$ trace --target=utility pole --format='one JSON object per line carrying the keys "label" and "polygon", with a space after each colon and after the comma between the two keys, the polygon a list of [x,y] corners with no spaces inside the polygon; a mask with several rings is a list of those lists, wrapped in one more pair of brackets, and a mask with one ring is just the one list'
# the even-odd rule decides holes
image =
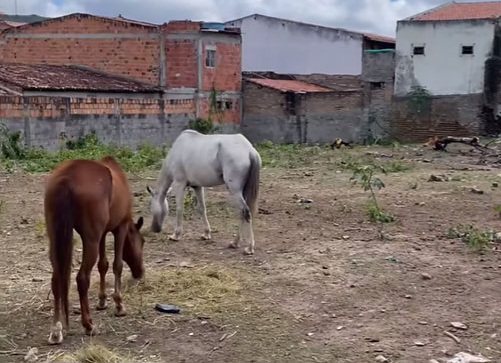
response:
{"label": "utility pole", "polygon": [[15,10],[15,15],[17,15],[17,0],[14,0]]}

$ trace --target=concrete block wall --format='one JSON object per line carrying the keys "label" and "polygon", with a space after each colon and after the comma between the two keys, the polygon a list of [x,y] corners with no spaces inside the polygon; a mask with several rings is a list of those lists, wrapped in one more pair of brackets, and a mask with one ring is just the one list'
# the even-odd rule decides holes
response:
{"label": "concrete block wall", "polygon": [[346,92],[313,93],[302,95],[297,95],[297,111],[294,116],[287,108],[286,94],[274,89],[259,86],[251,82],[244,81],[243,100],[243,120],[240,131],[255,143],[267,140],[274,142],[297,143],[329,143],[338,137],[353,141],[361,141],[367,126],[362,107],[363,97],[362,91]]}
{"label": "concrete block wall", "polygon": [[128,98],[120,98],[102,94],[95,97],[84,98],[76,97],[56,97],[44,96],[32,97],[10,96],[0,97],[0,122],[4,123],[11,131],[21,131],[28,146],[33,147],[43,147],[53,151],[58,147],[62,139],[74,140],[94,130],[103,142],[136,147],[142,143],[148,142],[154,145],[169,145],[188,124],[189,120],[196,118],[196,105],[194,99],[181,99],[165,100],[160,98],[154,99],[146,97]]}

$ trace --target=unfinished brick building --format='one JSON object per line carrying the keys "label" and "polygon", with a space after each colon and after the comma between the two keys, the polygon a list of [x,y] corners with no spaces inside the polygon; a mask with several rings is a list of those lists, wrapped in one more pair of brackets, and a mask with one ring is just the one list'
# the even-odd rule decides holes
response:
{"label": "unfinished brick building", "polygon": [[[239,29],[228,28],[220,24],[186,21],[173,21],[159,25],[131,20],[120,17],[110,18],[78,13],[6,29],[0,33],[0,61],[4,67],[10,67],[11,71],[22,65],[50,65],[51,77],[40,78],[24,69],[26,77],[36,79],[47,84],[34,88],[19,76],[12,85],[12,79],[0,73],[0,86],[3,96],[0,100],[0,119],[7,123],[11,129],[28,130],[26,123],[56,122],[61,126],[69,122],[74,109],[79,109],[78,103],[115,103],[113,117],[121,119],[123,105],[137,102],[145,95],[132,91],[129,86],[119,90],[107,90],[104,77],[100,85],[94,74],[100,73],[117,80],[140,82],[145,90],[149,89],[147,99],[154,99],[156,112],[149,112],[149,117],[157,119],[157,137],[150,141],[154,143],[171,140],[185,127],[189,119],[211,117],[224,127],[233,128],[241,122],[241,35]],[[43,107],[51,97],[72,99],[63,115],[43,113],[35,116],[28,111],[21,118],[8,104],[23,104],[25,109],[34,109]],[[29,145],[51,146],[58,137],[51,127],[43,127],[44,135],[34,132],[24,134]],[[97,121],[104,111],[96,107],[94,115],[89,113],[81,127],[71,127],[67,137],[77,137],[94,125],[97,131],[102,130]],[[139,106],[137,113],[128,116],[143,121],[146,115]],[[94,80],[87,90],[83,81],[72,77],[88,77]],[[63,87],[49,80],[54,78],[67,77]],[[68,64],[88,73],[68,72]],[[122,138],[109,140],[124,143],[136,143]],[[81,85],[77,91],[70,88],[72,83]],[[144,140],[140,128],[136,133],[137,137]],[[30,68],[34,72],[50,72],[46,70]],[[137,122],[137,127],[144,127],[144,122]],[[62,132],[65,127],[59,126],[58,133]],[[45,103],[38,105],[45,96]]]}

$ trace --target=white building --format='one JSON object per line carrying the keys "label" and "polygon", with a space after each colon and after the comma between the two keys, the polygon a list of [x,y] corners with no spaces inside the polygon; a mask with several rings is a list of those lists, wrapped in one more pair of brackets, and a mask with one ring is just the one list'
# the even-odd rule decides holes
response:
{"label": "white building", "polygon": [[393,38],[371,34],[314,25],[257,14],[253,14],[242,18],[226,22],[227,26],[237,27],[241,28],[242,36],[242,71],[270,71],[285,74],[311,74],[315,73],[330,74],[361,75],[362,71],[362,56],[365,49],[395,48],[395,42]]}
{"label": "white building", "polygon": [[471,2],[465,3],[451,2],[410,17],[397,22],[395,80],[394,93],[398,96],[403,96],[409,93],[414,85],[426,88],[432,95],[453,95],[478,94],[484,92],[484,81],[485,61],[492,55],[495,30],[499,23],[501,15],[501,1],[489,2]]}

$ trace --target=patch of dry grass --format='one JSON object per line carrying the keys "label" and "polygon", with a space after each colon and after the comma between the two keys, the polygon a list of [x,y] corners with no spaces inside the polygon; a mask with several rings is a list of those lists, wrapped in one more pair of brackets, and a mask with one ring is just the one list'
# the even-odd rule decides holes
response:
{"label": "patch of dry grass", "polygon": [[135,285],[125,289],[124,294],[127,305],[134,309],[141,311],[152,308],[156,303],[173,304],[177,305],[182,309],[197,315],[215,315],[226,311],[237,304],[245,301],[245,294],[242,294],[244,281],[240,272],[238,279],[233,270],[212,264],[203,266],[185,267],[169,267],[161,269],[149,269],[144,280]]}
{"label": "patch of dry grass", "polygon": [[40,219],[35,225],[35,234],[38,240],[41,241],[45,241],[47,238],[47,233],[44,219]]}
{"label": "patch of dry grass", "polygon": [[129,360],[129,358],[123,356],[101,345],[93,343],[88,344],[88,345],[81,348],[73,353],[65,353],[61,355],[54,357],[49,360],[51,362],[63,362],[86,363],[114,363],[125,362]]}

